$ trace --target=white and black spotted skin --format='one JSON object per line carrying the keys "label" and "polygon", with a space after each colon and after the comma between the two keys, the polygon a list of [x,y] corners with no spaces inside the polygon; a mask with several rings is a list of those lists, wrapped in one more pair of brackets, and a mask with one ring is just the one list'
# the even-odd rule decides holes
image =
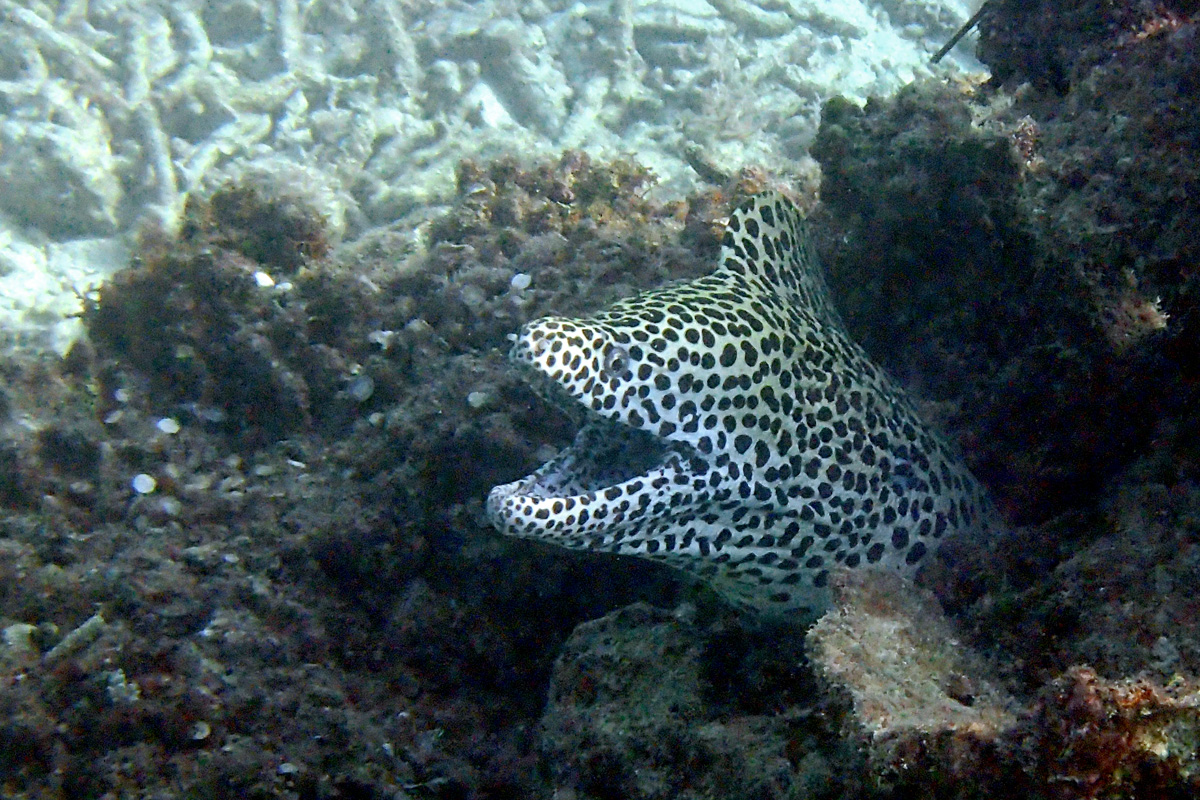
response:
{"label": "white and black spotted skin", "polygon": [[625,299],[589,319],[542,318],[524,326],[510,355],[545,392],[591,411],[574,444],[530,476],[492,489],[486,505],[491,522],[504,534],[549,541],[566,547],[636,555],[659,560],[709,580],[720,593],[739,605],[815,616],[829,604],[828,578],[833,569],[872,566],[911,572],[946,537],[985,525],[986,501],[977,483],[942,441],[919,421],[909,400],[847,335],[833,307],[799,213],[787,198],[773,192],[752,198],[731,215],[718,267],[710,276]]}

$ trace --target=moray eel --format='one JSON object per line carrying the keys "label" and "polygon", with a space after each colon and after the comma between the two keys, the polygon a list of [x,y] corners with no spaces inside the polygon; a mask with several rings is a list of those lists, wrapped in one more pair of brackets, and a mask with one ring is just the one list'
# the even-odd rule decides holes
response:
{"label": "moray eel", "polygon": [[776,192],[752,197],[730,216],[717,269],[708,276],[624,299],[585,320],[549,316],[524,325],[509,356],[542,393],[584,417],[573,444],[528,477],[490,490],[487,515],[501,533],[582,549],[633,555],[661,561],[707,581],[726,599],[741,607],[816,617],[831,603],[830,576],[834,570],[872,567],[910,573],[947,537],[989,527],[989,506],[980,486],[940,438],[923,425],[906,395],[847,334],[832,302],[802,218],[792,202]]}

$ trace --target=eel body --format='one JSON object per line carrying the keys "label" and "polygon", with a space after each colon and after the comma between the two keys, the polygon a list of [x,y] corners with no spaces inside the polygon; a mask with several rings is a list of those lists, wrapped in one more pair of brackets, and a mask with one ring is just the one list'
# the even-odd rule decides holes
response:
{"label": "eel body", "polygon": [[946,443],[922,423],[909,399],[848,335],[835,310],[800,213],[788,199],[774,192],[753,197],[730,216],[717,269],[707,276],[624,299],[585,320],[546,316],[521,329],[509,357],[545,395],[578,411],[585,420],[572,445],[532,474],[492,490],[486,504],[490,520],[502,533],[582,549],[640,556],[661,561],[710,582],[728,601],[763,611],[817,616],[830,604],[829,578],[835,569],[879,568],[912,573],[945,538],[988,527],[990,514],[983,490]]}

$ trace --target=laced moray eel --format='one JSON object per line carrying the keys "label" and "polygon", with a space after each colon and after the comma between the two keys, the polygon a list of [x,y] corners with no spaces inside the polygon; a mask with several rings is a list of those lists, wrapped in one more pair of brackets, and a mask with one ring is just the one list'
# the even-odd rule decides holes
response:
{"label": "laced moray eel", "polygon": [[730,215],[717,269],[706,277],[630,297],[587,319],[545,317],[523,326],[509,355],[537,390],[584,418],[572,445],[528,477],[492,489],[486,504],[491,523],[504,534],[547,541],[566,547],[633,555],[659,560],[710,582],[723,597],[741,607],[816,616],[829,606],[832,570],[872,567],[912,573],[946,537],[990,528],[992,512],[980,486],[941,439],[921,423],[910,400],[847,334],[835,310],[800,213],[786,197],[773,192],[754,197]]}

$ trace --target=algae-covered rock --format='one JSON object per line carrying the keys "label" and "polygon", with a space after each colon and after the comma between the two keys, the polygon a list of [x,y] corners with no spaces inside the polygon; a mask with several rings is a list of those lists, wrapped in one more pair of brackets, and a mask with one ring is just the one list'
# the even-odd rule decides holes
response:
{"label": "algae-covered rock", "polygon": [[[962,445],[977,475],[991,487],[1002,509],[1016,523],[1039,521],[1083,502],[1147,440],[1156,415],[1181,399],[1165,349],[1172,335],[1145,286],[1137,290],[1132,260],[1101,262],[1068,242],[1079,240],[1071,215],[1048,217],[1040,183],[1045,180],[1040,141],[1010,102],[931,83],[918,83],[891,99],[858,107],[831,102],[813,150],[824,172],[818,231],[824,230],[832,283],[855,337],[877,358],[930,401],[929,409]],[[1127,337],[1113,334],[1113,315],[1122,313],[1128,330],[1142,327]],[[1148,142],[1124,144],[1133,151]]]}
{"label": "algae-covered rock", "polygon": [[991,68],[994,82],[1016,84],[1028,81],[1042,88],[1061,93],[1068,92],[1073,83],[1104,58],[1114,40],[1149,35],[1182,23],[1198,9],[1195,0],[1168,0],[1151,4],[1128,0],[1109,2],[1072,2],[1068,0],[989,0],[979,24],[978,58]]}
{"label": "algae-covered rock", "polygon": [[[806,685],[801,672],[771,674],[769,669],[800,661],[800,631],[777,630],[774,637],[753,636],[758,642],[770,641],[778,650],[760,660],[759,685],[741,682],[754,675],[754,660],[738,647],[737,625],[725,630],[682,615],[635,604],[579,626],[565,643],[551,679],[548,707],[541,721],[541,752],[550,768],[555,791],[580,798],[707,798],[729,800],[827,796],[835,789],[829,755],[814,745],[824,726],[803,707],[793,705]],[[744,676],[723,673],[722,667],[747,672]],[[731,695],[730,690],[740,688],[745,696]]]}

